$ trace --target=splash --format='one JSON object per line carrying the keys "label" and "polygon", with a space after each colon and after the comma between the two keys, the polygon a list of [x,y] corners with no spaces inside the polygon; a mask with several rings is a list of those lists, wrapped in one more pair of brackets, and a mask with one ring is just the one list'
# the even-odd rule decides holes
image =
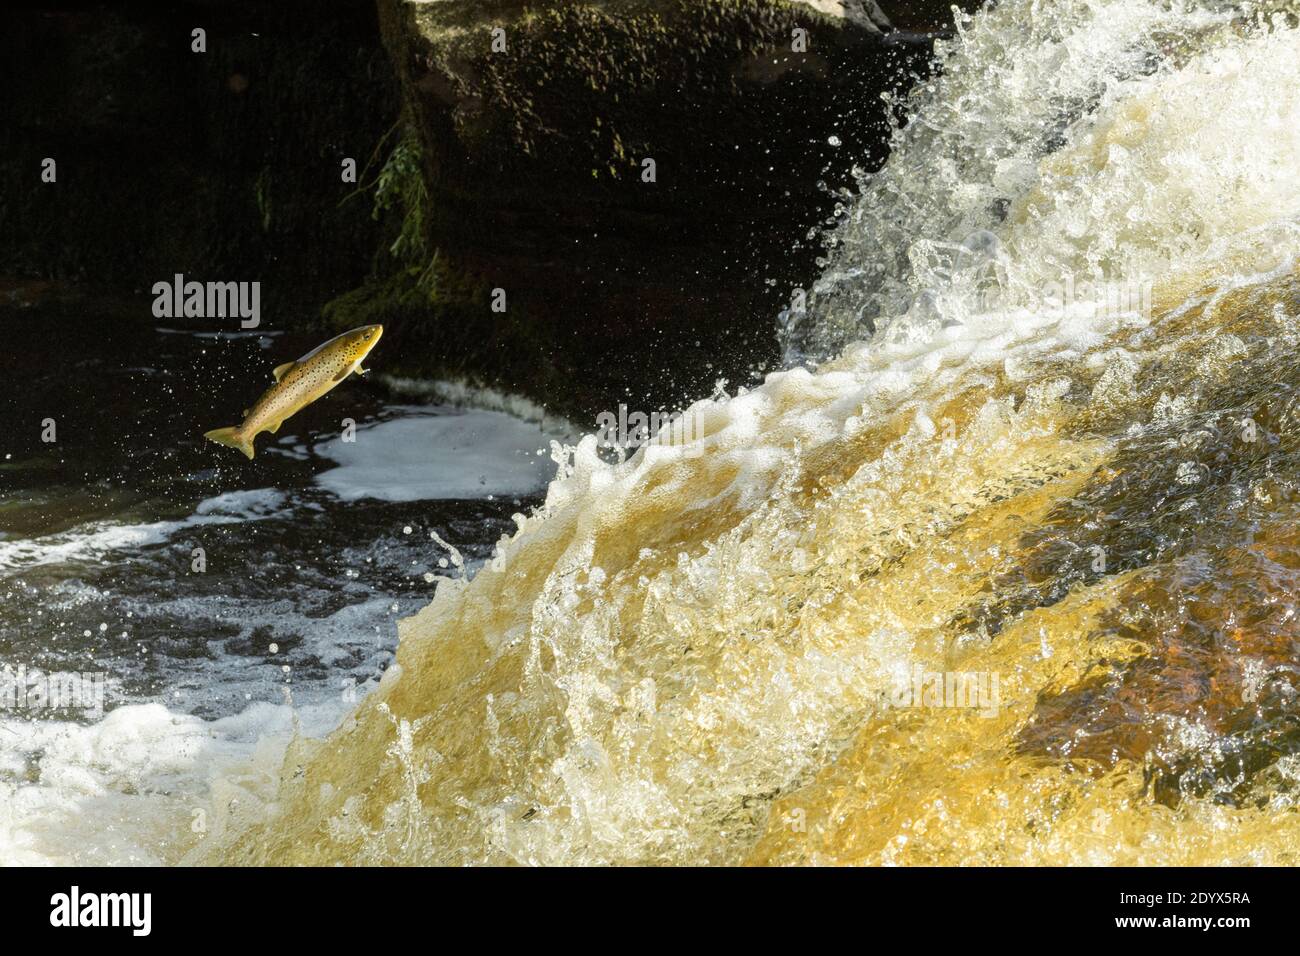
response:
{"label": "splash", "polygon": [[[805,322],[788,330],[791,350],[816,362],[771,375],[761,387],[691,406],[688,427],[668,431],[617,465],[603,460],[592,435],[565,451],[545,501],[475,576],[442,581],[431,604],[402,624],[396,667],[329,738],[295,740],[273,785],[227,782],[213,808],[220,824],[186,859],[235,863],[1284,863],[1297,861],[1300,707],[1291,649],[1300,632],[1293,599],[1300,580],[1300,406],[1300,193],[1300,31],[1283,12],[1214,4],[1019,0],[960,23],[941,77],[916,93],[890,161],[846,211]],[[1138,301],[1063,294],[1082,281],[1150,283]],[[953,675],[975,675],[979,707],[953,694]]]}
{"label": "splash", "polygon": [[[1069,275],[1094,282],[1156,280],[1205,254],[1214,241],[1284,217],[1297,203],[1286,181],[1295,168],[1297,134],[1287,120],[1295,99],[1273,85],[1293,71],[1286,15],[1265,5],[1095,0],[1067,0],[1049,3],[1004,3],[973,18],[958,18],[956,39],[938,45],[944,72],[913,90],[906,104],[910,122],[894,131],[890,161],[874,176],[859,172],[860,198],[841,206],[842,220],[828,237],[824,273],[812,289],[806,315],[787,313],[783,335],[789,360],[819,362],[838,354],[850,343],[880,330],[896,337],[924,337],[945,321],[962,321],[972,307],[1034,305],[1047,285]],[[997,264],[1003,273],[995,302],[972,297],[962,282],[986,270],[999,241],[1005,244]],[[1280,35],[1257,35],[1261,22],[1273,24]],[[1253,147],[1274,136],[1262,152]]]}

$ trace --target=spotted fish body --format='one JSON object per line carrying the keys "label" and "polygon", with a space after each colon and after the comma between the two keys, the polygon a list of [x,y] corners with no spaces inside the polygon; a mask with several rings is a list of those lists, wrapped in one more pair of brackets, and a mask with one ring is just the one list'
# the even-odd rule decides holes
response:
{"label": "spotted fish body", "polygon": [[244,420],[240,425],[206,432],[204,438],[238,449],[251,459],[255,456],[254,438],[262,432],[275,433],[286,419],[321,397],[353,373],[364,374],[361,363],[382,335],[382,325],[370,325],[346,332],[326,342],[296,361],[277,367],[273,373],[276,381],[245,414]]}

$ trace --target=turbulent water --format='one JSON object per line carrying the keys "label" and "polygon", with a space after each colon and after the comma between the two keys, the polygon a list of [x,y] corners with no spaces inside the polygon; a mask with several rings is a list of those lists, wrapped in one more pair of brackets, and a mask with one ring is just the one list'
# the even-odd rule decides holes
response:
{"label": "turbulent water", "polygon": [[[616,464],[588,437],[573,447],[544,498],[478,571],[441,578],[433,601],[400,624],[396,663],[335,731],[320,739],[244,715],[181,725],[191,747],[157,748],[96,809],[157,859],[230,863],[1295,863],[1300,855],[1300,670],[1297,666],[1300,502],[1300,28],[1281,6],[1008,0],[964,23],[945,49],[943,75],[914,93],[887,165],[848,200],[805,311],[783,317],[792,366],[751,391],[695,404],[683,424]],[[119,711],[84,733],[100,741]]]}
{"label": "turbulent water", "polygon": [[[519,507],[533,504],[554,469],[545,447],[562,429],[524,403],[441,383],[389,382],[399,402],[352,383],[288,422],[250,464],[202,440],[200,433],[246,403],[281,356],[300,354],[311,346],[278,332],[222,334],[140,324],[128,306],[114,306],[108,315],[86,316],[57,307],[12,312],[2,317],[19,365],[50,370],[33,383],[20,366],[0,384],[0,406],[12,410],[0,462],[0,862],[149,862],[170,858],[168,830],[179,818],[201,831],[209,778],[222,760],[242,760],[292,731],[323,734],[374,684],[393,659],[397,620],[427,604],[435,580],[481,565]],[[355,441],[345,441],[338,424],[345,416],[356,422]],[[33,697],[29,690],[58,686],[60,698]],[[50,443],[40,439],[44,419],[55,423]],[[455,554],[437,542],[456,541]]]}

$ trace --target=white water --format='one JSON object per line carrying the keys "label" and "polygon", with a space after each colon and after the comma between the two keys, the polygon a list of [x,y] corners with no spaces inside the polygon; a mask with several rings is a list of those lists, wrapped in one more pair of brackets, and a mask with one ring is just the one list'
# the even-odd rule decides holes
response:
{"label": "white water", "polygon": [[[27,621],[52,646],[60,644],[66,607],[105,605],[103,616],[124,637],[151,620],[177,620],[202,629],[217,621],[237,632],[236,643],[255,643],[263,658],[221,651],[214,641],[207,656],[191,661],[169,660],[157,702],[135,702],[115,677],[107,680],[108,715],[93,720],[76,708],[50,711],[29,705],[9,714],[0,704],[0,862],[7,864],[155,864],[178,857],[168,834],[203,832],[210,787],[253,763],[271,772],[294,733],[322,737],[366,694],[392,659],[391,627],[398,614],[415,611],[423,598],[373,596],[350,580],[367,566],[425,582],[423,594],[431,594],[434,572],[473,575],[482,561],[464,560],[462,571],[429,536],[426,502],[524,495],[543,489],[555,466],[548,447],[564,424],[532,413],[529,403],[502,395],[485,397],[452,383],[443,390],[424,382],[420,394],[509,409],[520,413],[450,405],[388,405],[377,422],[362,422],[355,445],[334,437],[306,446],[284,440],[263,450],[306,461],[317,455],[336,463],[317,475],[317,486],[344,501],[374,500],[411,504],[409,523],[356,543],[323,564],[320,575],[333,575],[339,562],[348,567],[334,587],[350,601],[326,616],[304,603],[300,580],[297,600],[167,592],[132,596],[105,594],[75,577],[79,569],[130,565],[146,549],[183,543],[188,564],[189,548],[210,528],[272,521],[321,521],[322,505],[308,495],[268,488],[228,492],[200,501],[185,518],[161,521],[100,520],[34,539],[0,541],[0,571],[16,576],[54,567],[69,577],[48,590],[39,615]],[[331,675],[325,681],[301,678],[274,649],[306,634],[305,652]],[[407,566],[415,537],[428,544],[424,558]],[[210,560],[222,561],[222,548],[213,546]],[[229,715],[205,720],[196,711]],[[154,650],[136,641],[141,656]]]}
{"label": "white water", "polygon": [[199,833],[205,826],[211,784],[229,774],[237,776],[253,761],[273,766],[293,732],[322,735],[334,727],[346,708],[333,702],[306,706],[254,704],[238,715],[211,721],[173,712],[160,704],[126,704],[91,726],[65,721],[0,719],[0,860],[6,865],[156,865],[176,858],[176,833]]}
{"label": "white water", "polygon": [[71,530],[33,539],[0,540],[0,571],[12,571],[52,564],[99,559],[111,553],[166,541],[186,530],[207,525],[216,525],[266,519],[283,513],[287,496],[282,492],[269,488],[225,493],[199,503],[191,516],[180,520],[132,524],[108,521],[91,523]]}
{"label": "white water", "polygon": [[[1040,304],[1046,288],[1066,280],[1137,284],[1190,268],[1199,259],[1215,261],[1215,242],[1229,242],[1254,228],[1292,222],[1300,206],[1293,179],[1300,148],[1295,84],[1286,82],[1297,60],[1297,37],[1272,4],[1138,0],[1061,0],[1002,3],[973,20],[959,20],[959,38],[940,45],[947,58],[942,76],[918,86],[908,98],[912,122],[895,133],[890,160],[877,175],[860,175],[861,197],[845,205],[804,318],[796,316],[784,335],[791,358],[827,359],[878,327],[896,338],[924,338],[947,322],[963,321],[972,310]],[[1245,39],[1247,11],[1275,17],[1275,30]],[[992,271],[1000,277],[992,295],[976,285]],[[989,238],[995,243],[995,269],[988,261]]]}
{"label": "white water", "polygon": [[359,427],[352,442],[337,437],[313,449],[338,465],[316,476],[316,484],[345,500],[372,498],[389,501],[410,501],[527,495],[543,489],[556,470],[549,454],[549,443],[555,438],[540,426],[497,411],[448,407],[401,406],[390,409],[401,417]]}

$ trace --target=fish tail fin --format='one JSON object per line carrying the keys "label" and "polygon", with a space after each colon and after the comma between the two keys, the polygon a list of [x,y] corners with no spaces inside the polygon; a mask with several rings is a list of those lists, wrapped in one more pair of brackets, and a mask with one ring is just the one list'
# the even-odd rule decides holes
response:
{"label": "fish tail fin", "polygon": [[254,458],[255,451],[252,441],[242,435],[237,427],[225,427],[206,432],[204,437],[215,442],[240,450],[251,460]]}

